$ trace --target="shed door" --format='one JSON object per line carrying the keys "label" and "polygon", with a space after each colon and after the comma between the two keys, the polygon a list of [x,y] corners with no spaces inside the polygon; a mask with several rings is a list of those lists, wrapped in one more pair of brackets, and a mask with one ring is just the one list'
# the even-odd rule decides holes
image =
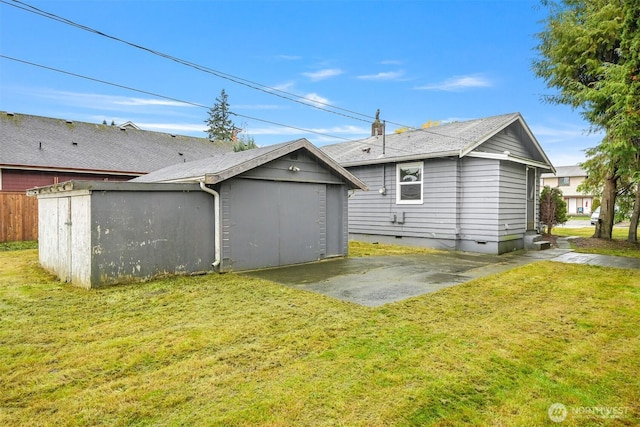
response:
{"label": "shed door", "polygon": [[230,224],[229,234],[230,260],[230,270],[245,270],[306,262],[319,259],[324,256],[322,249],[324,245],[324,214],[320,204],[321,196],[325,190],[325,185],[317,184],[236,179],[230,182],[229,199],[224,202],[229,204],[228,217]]}
{"label": "shed door", "polygon": [[60,280],[67,282],[71,282],[73,269],[72,262],[72,222],[71,197],[61,197],[57,199],[57,228],[58,226],[57,239],[58,269],[57,272]]}

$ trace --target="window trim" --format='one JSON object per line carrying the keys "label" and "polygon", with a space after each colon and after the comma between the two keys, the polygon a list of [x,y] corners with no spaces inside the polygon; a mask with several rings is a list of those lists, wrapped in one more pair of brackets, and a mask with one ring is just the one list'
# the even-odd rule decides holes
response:
{"label": "window trim", "polygon": [[[421,162],[416,162],[404,163],[396,164],[396,204],[408,205],[413,204],[415,205],[424,203],[424,162],[420,161]],[[421,172],[420,175],[420,181],[416,181],[404,183],[400,182],[400,172],[402,168],[409,168],[412,167],[419,167]],[[420,199],[412,200],[401,200],[401,186],[406,185],[415,185],[420,184]]]}
{"label": "window trim", "polygon": [[[570,186],[570,177],[564,176],[562,177],[558,177],[558,187],[565,186]],[[565,184],[560,181],[562,180],[566,180],[567,183]]]}

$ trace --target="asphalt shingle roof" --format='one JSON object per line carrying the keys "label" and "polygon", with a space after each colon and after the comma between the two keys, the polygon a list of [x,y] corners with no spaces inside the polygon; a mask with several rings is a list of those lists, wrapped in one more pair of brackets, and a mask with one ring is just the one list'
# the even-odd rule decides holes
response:
{"label": "asphalt shingle roof", "polygon": [[300,149],[305,149],[349,183],[351,188],[357,188],[366,189],[366,185],[346,170],[321,150],[312,145],[308,140],[303,138],[296,140],[243,151],[219,154],[215,156],[170,166],[133,179],[129,182],[196,182],[205,180],[210,185],[230,178]]}
{"label": "asphalt shingle roof", "polygon": [[558,177],[586,177],[587,173],[578,165],[571,165],[567,166],[556,166],[556,173],[545,173],[541,175],[541,178],[549,178],[557,176]]}
{"label": "asphalt shingle roof", "polygon": [[132,128],[63,120],[38,116],[0,112],[0,166],[15,166],[37,168],[128,173],[133,174],[144,174],[174,164],[232,151],[232,145],[228,143],[212,143],[208,139],[157,132],[138,130]]}
{"label": "asphalt shingle roof", "polygon": [[385,138],[383,155],[383,136],[374,136],[361,140],[328,145],[321,147],[325,152],[344,166],[360,164],[388,162],[413,158],[424,158],[457,155],[466,149],[484,141],[522,116],[518,113],[507,114],[460,122],[447,123],[442,125],[425,129],[412,130],[397,134],[387,134]]}

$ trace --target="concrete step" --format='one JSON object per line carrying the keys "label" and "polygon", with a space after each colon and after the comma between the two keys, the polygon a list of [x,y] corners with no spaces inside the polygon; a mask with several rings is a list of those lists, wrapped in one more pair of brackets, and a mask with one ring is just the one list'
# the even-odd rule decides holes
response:
{"label": "concrete step", "polygon": [[535,232],[527,232],[524,237],[524,245],[525,249],[532,250],[540,250],[540,245],[537,245],[536,243],[543,240],[543,236]]}
{"label": "concrete step", "polygon": [[543,240],[539,240],[534,242],[533,241],[531,249],[534,250],[543,250],[550,249],[552,244],[548,241]]}

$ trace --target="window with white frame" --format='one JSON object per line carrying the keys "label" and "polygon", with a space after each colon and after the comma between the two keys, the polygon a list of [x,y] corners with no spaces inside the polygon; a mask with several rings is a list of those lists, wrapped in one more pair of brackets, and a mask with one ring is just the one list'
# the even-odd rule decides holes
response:
{"label": "window with white frame", "polygon": [[415,162],[413,163],[397,164],[397,183],[396,202],[399,204],[423,204],[423,162]]}
{"label": "window with white frame", "polygon": [[570,177],[559,177],[558,180],[558,186],[569,186],[570,184]]}

